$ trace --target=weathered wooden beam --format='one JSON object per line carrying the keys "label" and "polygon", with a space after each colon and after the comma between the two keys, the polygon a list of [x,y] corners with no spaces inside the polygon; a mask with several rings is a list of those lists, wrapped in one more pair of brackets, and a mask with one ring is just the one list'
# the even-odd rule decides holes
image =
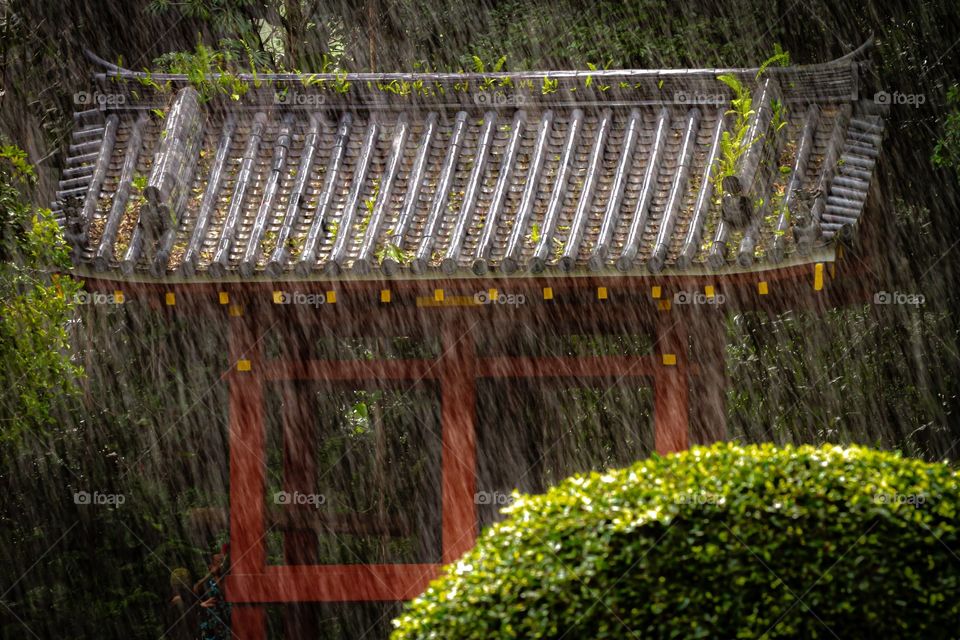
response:
{"label": "weathered wooden beam", "polygon": [[229,441],[230,477],[230,533],[232,569],[240,573],[259,572],[266,564],[265,521],[264,499],[266,466],[265,459],[265,430],[263,392],[261,380],[262,352],[259,337],[255,335],[250,316],[232,317],[229,327]]}
{"label": "weathered wooden beam", "polygon": [[[236,640],[266,640],[266,610],[265,606],[235,605],[231,609],[231,639]],[[231,593],[232,587],[227,588],[227,598],[232,600]],[[228,577],[228,584],[234,584],[232,577]]]}
{"label": "weathered wooden beam", "polygon": [[455,561],[475,544],[478,526],[476,502],[476,393],[475,389],[476,361],[473,327],[460,319],[445,324],[442,335],[441,376],[442,484],[442,563],[447,564]]}
{"label": "weathered wooden beam", "polygon": [[321,565],[269,566],[260,572],[252,574],[233,574],[230,578],[228,597],[235,603],[287,602],[344,602],[409,600],[423,592],[431,580],[438,576],[441,566],[436,564],[358,564],[354,565]]}
{"label": "weathered wooden beam", "polygon": [[[282,426],[283,486],[288,495],[298,492],[309,494],[316,493],[317,462],[316,453],[318,444],[314,427],[312,400],[309,390],[303,383],[286,382],[282,391]],[[302,525],[302,521],[295,520],[289,524],[301,526],[286,527],[284,531],[284,560],[287,565],[315,564],[318,558],[318,542],[316,530]],[[284,613],[284,638],[291,640],[311,640],[319,634],[316,618],[311,610],[298,603],[286,607]],[[299,516],[303,510],[294,508]]]}
{"label": "weathered wooden beam", "polygon": [[440,368],[436,362],[428,360],[417,360],[400,359],[371,361],[361,360],[340,360],[268,361],[263,365],[263,376],[265,380],[307,380],[352,381],[409,380],[419,380],[440,377]]}
{"label": "weathered wooden beam", "polygon": [[625,378],[651,377],[659,371],[658,356],[619,356],[521,357],[486,357],[477,359],[476,373],[478,377],[505,378],[513,377],[524,378],[554,377],[567,378],[589,378],[594,377],[620,379]]}
{"label": "weathered wooden beam", "polygon": [[[312,506],[297,507],[290,505],[280,507],[272,507],[265,512],[267,526],[281,531],[296,530],[310,531],[313,536],[324,533],[394,537],[405,537],[413,534],[414,529],[410,520],[401,514],[388,514],[384,517],[362,513],[342,513],[332,514],[318,511]],[[228,510],[223,508],[209,507],[191,509],[186,517],[191,532],[198,541],[205,540],[209,534],[228,529],[229,516]]]}
{"label": "weathered wooden beam", "polygon": [[654,419],[655,447],[658,454],[663,455],[688,449],[689,409],[689,394],[687,368],[688,354],[686,328],[679,320],[668,316],[663,319],[658,333],[657,349],[661,356],[660,370],[654,377]]}
{"label": "weathered wooden beam", "polygon": [[[309,532],[312,540],[316,543],[316,534],[341,534],[400,538],[412,535],[414,530],[411,522],[401,514],[388,514],[383,516],[360,513],[341,513],[333,514],[322,512],[311,506],[303,506],[299,507],[288,505],[281,508],[268,510],[268,522],[279,530],[292,532],[303,531]],[[316,559],[298,560],[288,557],[287,564],[312,564]],[[306,448],[301,441],[299,446]]]}

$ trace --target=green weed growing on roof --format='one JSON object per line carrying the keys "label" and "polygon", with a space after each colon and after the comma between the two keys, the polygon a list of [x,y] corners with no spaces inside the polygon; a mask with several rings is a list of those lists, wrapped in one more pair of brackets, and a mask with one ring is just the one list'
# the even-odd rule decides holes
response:
{"label": "green weed growing on roof", "polygon": [[[727,115],[732,115],[734,119],[731,129],[723,132],[720,143],[720,153],[716,161],[715,188],[718,198],[723,196],[723,180],[727,177],[735,175],[741,158],[751,146],[764,139],[763,133],[755,140],[747,140],[751,116],[755,115],[751,90],[738,78],[732,74],[722,74],[716,77],[734,92]],[[771,65],[787,66],[790,61],[789,53],[782,50],[780,44],[774,44],[774,53],[761,64],[755,77],[758,81]],[[773,118],[772,126],[776,132],[786,125],[786,111],[779,99],[772,102]]]}

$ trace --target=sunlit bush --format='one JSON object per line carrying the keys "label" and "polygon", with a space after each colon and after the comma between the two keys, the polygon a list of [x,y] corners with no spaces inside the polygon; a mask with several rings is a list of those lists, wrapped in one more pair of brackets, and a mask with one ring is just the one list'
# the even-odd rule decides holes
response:
{"label": "sunlit bush", "polygon": [[629,468],[567,479],[544,495],[523,497],[508,509],[509,518],[484,532],[478,544],[407,608],[395,624],[394,640],[421,638],[799,638],[955,638],[960,610],[960,536],[957,531],[960,477],[952,468],[864,448],[740,446],[725,444],[642,461]]}

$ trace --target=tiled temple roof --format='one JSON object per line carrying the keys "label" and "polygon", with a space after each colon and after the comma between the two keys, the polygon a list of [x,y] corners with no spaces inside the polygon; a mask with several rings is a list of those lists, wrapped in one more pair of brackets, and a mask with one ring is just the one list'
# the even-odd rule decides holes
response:
{"label": "tiled temple roof", "polygon": [[[883,122],[860,97],[860,51],[828,64],[768,69],[758,80],[756,69],[448,74],[353,74],[346,76],[264,75],[244,78],[252,87],[242,96],[205,98],[183,76],[154,74],[151,78],[110,65],[97,76],[98,92],[83,95],[98,108],[80,111],[55,210],[73,247],[76,270],[105,278],[204,279],[255,279],[357,277],[427,277],[541,273],[686,273],[775,268],[830,256],[835,237],[856,230],[881,148]],[[731,91],[716,76],[730,72],[751,88],[754,110],[734,175],[724,180],[722,202],[715,185],[723,132],[732,130]],[[774,126],[781,104],[787,125]]]}

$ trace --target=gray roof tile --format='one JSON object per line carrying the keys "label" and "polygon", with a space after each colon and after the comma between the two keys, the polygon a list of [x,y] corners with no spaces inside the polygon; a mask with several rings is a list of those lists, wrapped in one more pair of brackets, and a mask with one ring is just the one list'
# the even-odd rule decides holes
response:
{"label": "gray roof tile", "polygon": [[[203,101],[182,77],[171,77],[172,93],[111,102],[106,109],[80,112],[56,204],[80,269],[110,277],[249,279],[464,275],[585,272],[676,273],[692,269],[774,268],[786,260],[801,260],[858,224],[882,143],[883,121],[858,102],[859,63],[845,59],[824,65],[776,69],[758,83],[750,70],[628,71],[603,72],[586,91],[583,72],[549,72],[563,82],[555,95],[538,91],[543,73],[512,74],[513,89],[462,96],[452,86],[479,80],[471,74],[357,74],[349,78],[360,89],[344,96],[307,88],[293,76],[260,77],[274,84],[237,101]],[[752,86],[756,111],[750,135],[773,137],[774,146],[751,145],[719,202],[714,183],[730,95],[715,75],[733,71]],[[396,96],[375,88],[397,78],[437,87],[432,96]],[[786,107],[787,125],[777,135],[769,128],[771,103],[778,95]],[[306,91],[295,100],[275,98],[282,89]],[[134,73],[116,69],[100,78],[106,81]],[[168,110],[163,120],[150,112],[160,104]],[[145,178],[142,194],[132,184]]]}

